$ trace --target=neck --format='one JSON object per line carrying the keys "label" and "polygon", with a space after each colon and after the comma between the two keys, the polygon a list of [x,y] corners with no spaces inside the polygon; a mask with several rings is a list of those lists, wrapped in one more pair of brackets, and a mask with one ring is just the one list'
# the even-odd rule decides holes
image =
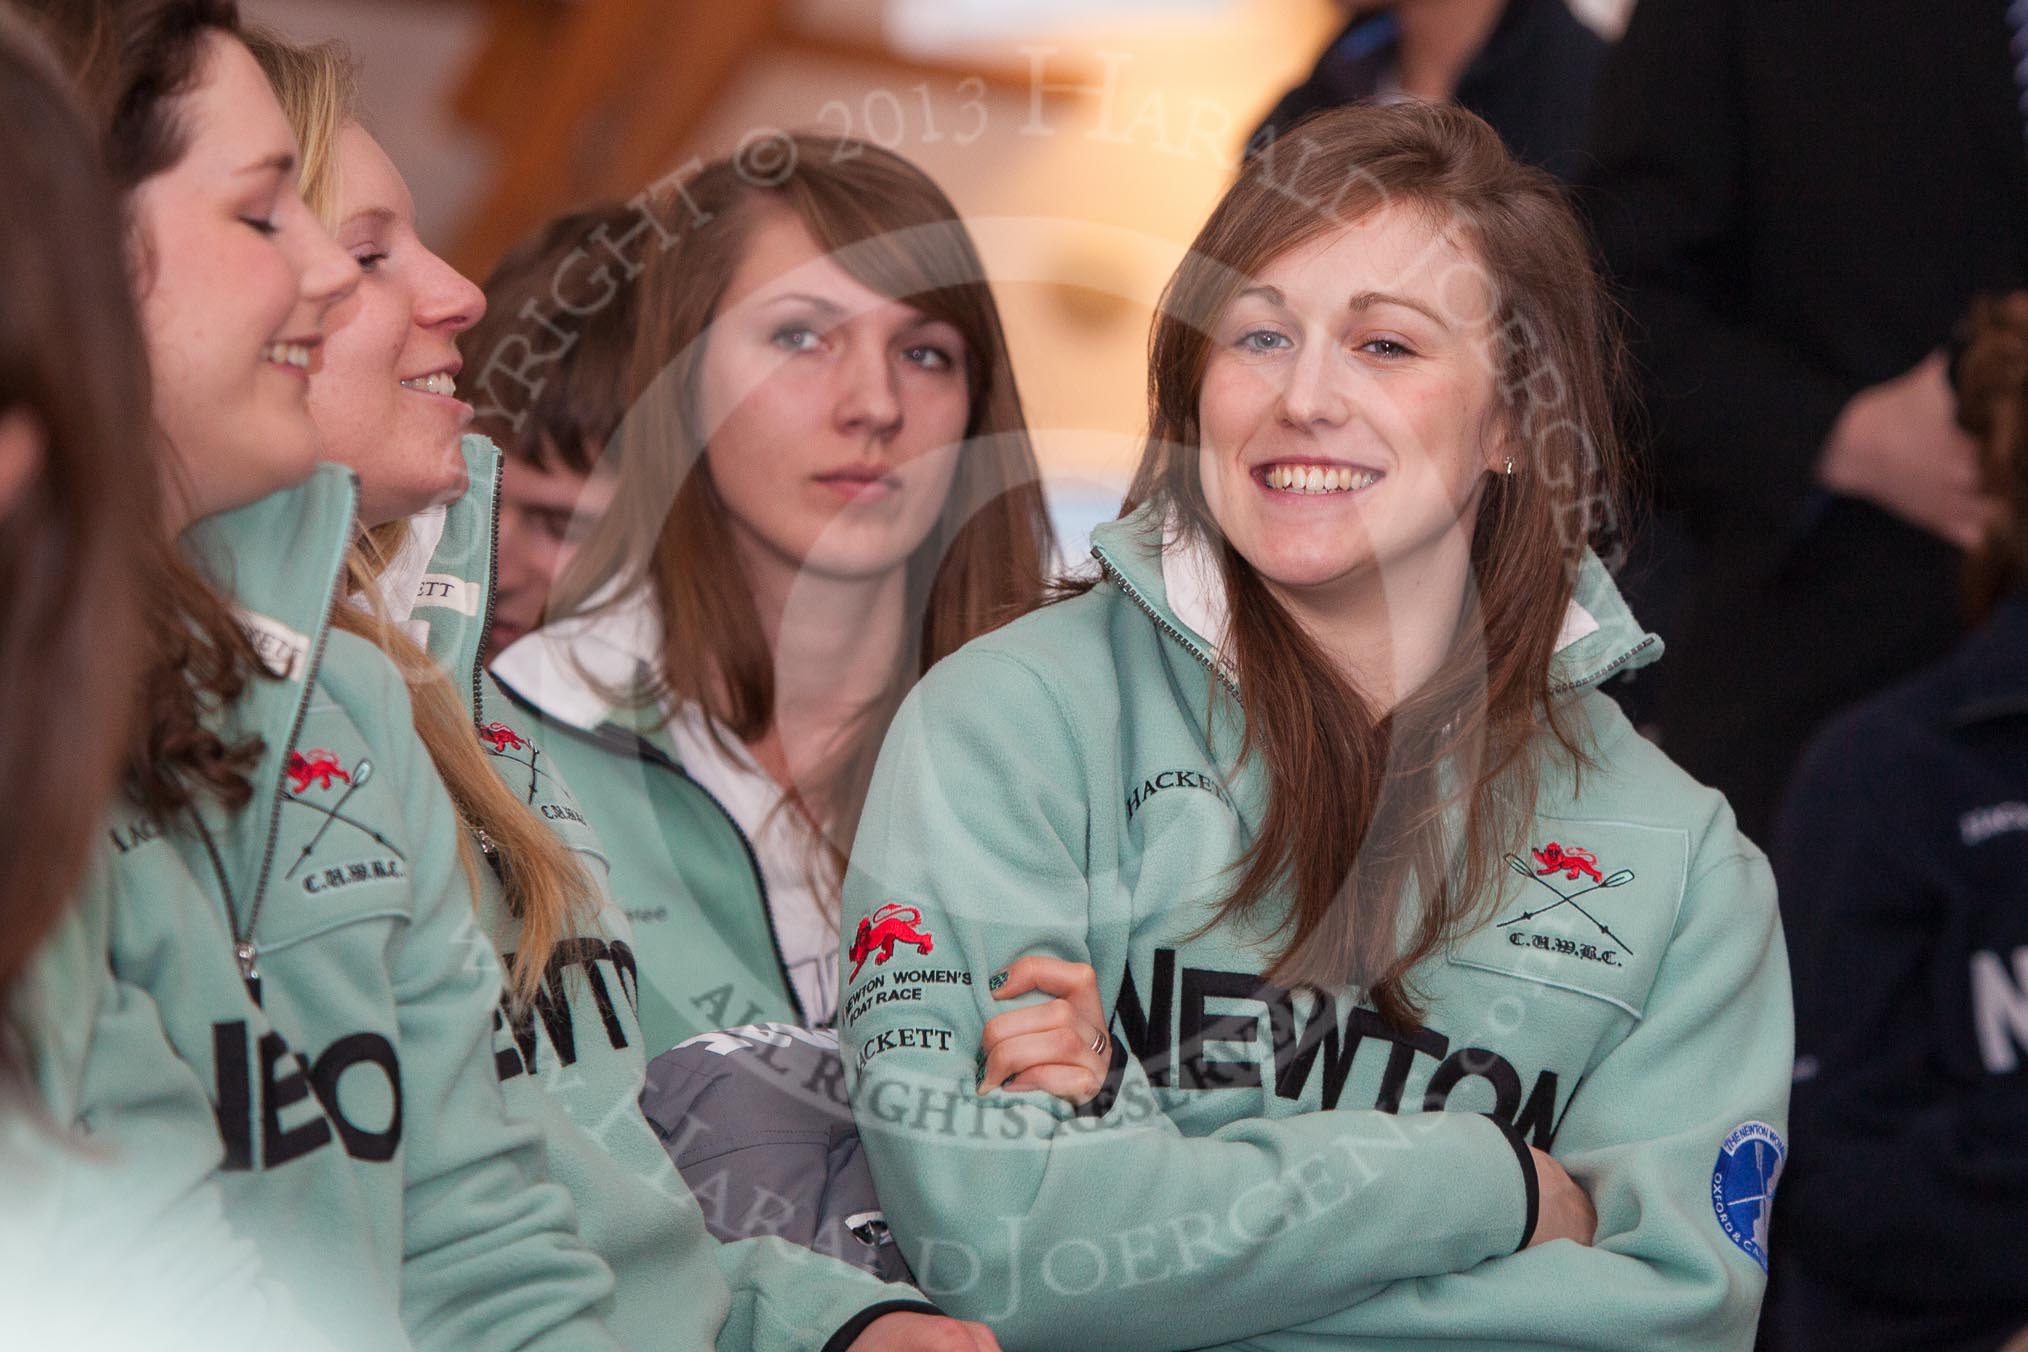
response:
{"label": "neck", "polygon": [[1269,588],[1378,716],[1385,716],[1427,682],[1438,671],[1454,643],[1470,580],[1470,537],[1461,527],[1430,543],[1418,554],[1382,569],[1367,568],[1326,588],[1291,589],[1269,582]]}
{"label": "neck", "polygon": [[761,545],[741,550],[775,669],[774,723],[753,749],[758,760],[783,785],[819,783],[858,715],[887,689],[904,645],[907,571],[905,565],[871,577],[836,577],[800,567]]}
{"label": "neck", "polygon": [[1405,93],[1443,102],[1453,98],[1468,66],[1492,34],[1509,0],[1415,0],[1394,7],[1397,30],[1397,78]]}

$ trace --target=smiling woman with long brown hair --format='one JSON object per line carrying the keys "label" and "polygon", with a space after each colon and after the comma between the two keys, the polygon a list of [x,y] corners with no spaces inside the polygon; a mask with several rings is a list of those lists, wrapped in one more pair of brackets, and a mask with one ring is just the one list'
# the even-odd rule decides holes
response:
{"label": "smiling woman with long brown hair", "polygon": [[[640,963],[642,1027],[658,1050],[700,1031],[764,1018],[823,1025],[835,1015],[838,883],[880,739],[899,700],[935,659],[1039,602],[1052,538],[998,314],[973,242],[946,196],[914,165],[880,150],[800,135],[707,165],[644,211],[634,243],[590,239],[610,284],[638,286],[631,410],[607,448],[619,469],[613,506],[579,552],[549,610],[559,620],[506,651],[493,666],[503,685],[556,728],[551,749],[611,846],[613,891],[630,910]],[[528,318],[497,325],[472,348],[481,386],[511,369],[530,381],[526,353],[554,348]],[[589,267],[571,279],[575,304],[601,284]]]}
{"label": "smiling woman with long brown hair", "polygon": [[[1518,164],[1471,113],[1414,102],[1333,112],[1301,125],[1248,164],[1201,231],[1166,292],[1151,341],[1151,433],[1121,520],[1097,532],[1098,577],[942,662],[909,696],[884,747],[850,863],[844,917],[916,946],[904,968],[864,964],[842,991],[847,1071],[888,1220],[926,1291],[1025,1346],[1750,1346],[1785,1117],[1792,1028],[1768,867],[1724,806],[1638,737],[1597,683],[1657,655],[1590,546],[1611,527],[1622,455],[1615,414],[1619,348],[1582,231],[1553,180]],[[1065,1043],[1052,1007],[1003,1000],[1028,982],[1026,953],[1092,965],[1117,1035],[1107,1083],[1087,1105],[997,1087],[999,1062]],[[983,1076],[969,1052],[995,1014]]]}
{"label": "smiling woman with long brown hair", "polygon": [[148,431],[148,373],[142,336],[128,289],[118,199],[103,172],[84,116],[54,58],[10,10],[0,10],[0,266],[0,680],[11,706],[0,732],[0,788],[10,805],[0,832],[0,1133],[0,1294],[11,1337],[25,1345],[231,1349],[323,1346],[283,1290],[264,1279],[257,1252],[224,1216],[217,1175],[222,1154],[212,1108],[196,1075],[170,1049],[154,1002],[114,976],[108,958],[111,898],[88,871],[91,844],[109,821],[122,759],[133,749],[147,643],[141,607],[170,599],[159,572],[168,545]]}
{"label": "smiling woman with long brown hair", "polygon": [[[310,380],[339,307],[360,287],[359,266],[320,226],[297,191],[300,148],[226,0],[39,0],[29,8],[76,83],[119,199],[113,213],[149,370],[146,449],[165,504],[151,546],[178,565],[198,606],[156,611],[128,792],[97,840],[87,904],[104,909],[112,973],[153,1003],[156,1037],[204,1087],[196,1120],[210,1136],[222,1213],[316,1324],[345,1346],[613,1347],[593,1308],[612,1279],[578,1240],[568,1195],[541,1175],[534,1129],[505,1110],[491,1044],[502,982],[457,857],[456,809],[415,735],[401,677],[379,653],[331,623],[356,512],[351,474],[326,465],[309,405]],[[113,1118],[143,1171],[174,1144],[161,1100]],[[138,1080],[161,1070],[157,1056],[132,1051],[104,1073]]]}

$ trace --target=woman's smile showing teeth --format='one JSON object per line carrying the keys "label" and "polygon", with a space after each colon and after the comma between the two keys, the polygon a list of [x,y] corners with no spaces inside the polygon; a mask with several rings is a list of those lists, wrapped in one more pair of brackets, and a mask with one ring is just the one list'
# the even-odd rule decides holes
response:
{"label": "woman's smile showing teeth", "polygon": [[427,375],[404,379],[399,382],[404,388],[449,398],[456,398],[456,387],[454,374],[449,371],[438,371]]}
{"label": "woman's smile showing teeth", "polygon": [[271,342],[261,349],[260,358],[264,362],[302,372],[309,372],[313,345],[299,342]]}
{"label": "woman's smile showing teeth", "polygon": [[1353,493],[1371,486],[1383,477],[1382,472],[1355,466],[1284,462],[1267,465],[1254,470],[1255,477],[1267,488],[1282,492],[1306,495]]}

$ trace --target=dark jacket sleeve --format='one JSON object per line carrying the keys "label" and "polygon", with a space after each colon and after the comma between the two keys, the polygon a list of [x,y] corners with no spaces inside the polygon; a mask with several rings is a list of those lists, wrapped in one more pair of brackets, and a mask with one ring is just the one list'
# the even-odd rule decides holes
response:
{"label": "dark jacket sleeve", "polygon": [[1828,432],[1853,390],[1846,380],[1746,313],[1754,206],[1746,197],[1743,169],[1752,152],[1749,93],[1739,85],[1737,13],[1748,0],[1642,0],[1602,74],[1592,118],[1593,173],[1583,192],[1608,272],[1622,290],[1655,437],[1657,492],[1664,505],[1688,511],[1694,530],[1721,524],[1748,537],[1753,526],[1778,538],[1797,524],[1814,497],[1814,466]]}
{"label": "dark jacket sleeve", "polygon": [[1776,858],[1797,1000],[1798,1074],[1791,1103],[1795,1149],[1782,1184],[1776,1221],[1786,1250],[1803,1256],[1816,1277],[1858,1281],[1870,1295],[1911,1302],[2028,1301],[2028,1263],[2022,1262],[2022,1220],[2028,1208],[2028,1074],[1966,1076],[1944,1070],[1940,1044],[1971,1036],[1967,1010],[1935,1007],[1933,974],[1939,963],[1964,963],[1970,956],[1952,941],[1947,907],[1911,828],[1934,770],[1886,718],[1877,715],[1833,724],[1803,763],[1776,838]]}

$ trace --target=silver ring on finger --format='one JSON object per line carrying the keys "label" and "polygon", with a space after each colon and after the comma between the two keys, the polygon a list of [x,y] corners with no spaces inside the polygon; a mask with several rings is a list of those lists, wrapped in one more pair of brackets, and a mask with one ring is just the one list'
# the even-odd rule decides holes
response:
{"label": "silver ring on finger", "polygon": [[1094,1055],[1104,1055],[1109,1046],[1109,1035],[1102,1026],[1097,1032],[1089,1048]]}

